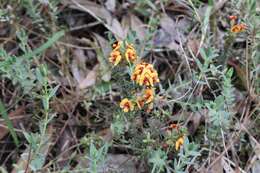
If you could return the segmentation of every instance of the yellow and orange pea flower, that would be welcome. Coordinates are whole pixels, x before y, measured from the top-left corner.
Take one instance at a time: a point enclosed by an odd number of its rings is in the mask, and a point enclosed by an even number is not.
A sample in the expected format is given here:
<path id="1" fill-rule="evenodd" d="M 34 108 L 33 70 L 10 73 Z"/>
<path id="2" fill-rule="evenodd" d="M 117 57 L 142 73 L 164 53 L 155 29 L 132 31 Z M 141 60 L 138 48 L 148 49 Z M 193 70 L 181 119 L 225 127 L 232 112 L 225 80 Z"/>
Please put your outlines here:
<path id="1" fill-rule="evenodd" d="M 152 88 L 147 88 L 146 90 L 145 88 L 144 95 L 144 99 L 146 104 L 149 103 L 151 103 L 154 99 L 154 89 Z"/>
<path id="2" fill-rule="evenodd" d="M 234 15 L 232 15 L 228 16 L 228 17 L 231 22 L 231 26 L 232 26 L 230 30 L 232 33 L 237 33 L 245 31 L 245 30 L 247 27 L 246 25 L 242 23 L 238 24 L 235 24 L 237 19 L 238 19 L 238 17 Z"/>
<path id="3" fill-rule="evenodd" d="M 122 44 L 122 41 L 116 41 L 112 46 L 113 49 L 111 53 L 110 52 L 109 62 L 113 64 L 115 66 L 120 63 L 120 62 L 122 58 L 121 51 L 120 53 L 120 48 Z"/>
<path id="4" fill-rule="evenodd" d="M 177 152 L 184 143 L 184 137 L 183 136 L 179 138 L 178 139 L 175 144 L 175 148 Z"/>
<path id="5" fill-rule="evenodd" d="M 113 49 L 110 55 L 109 60 L 115 67 L 120 61 L 121 61 L 122 57 L 120 50 L 120 48 L 122 45 L 122 41 L 116 41 L 112 46 Z M 130 44 L 126 43 L 126 48 L 124 53 L 124 57 L 128 63 L 132 63 L 136 61 L 137 57 L 136 51 L 132 44 Z"/>
<path id="6" fill-rule="evenodd" d="M 142 86 L 142 85 L 149 86 L 154 86 L 154 84 L 159 82 L 158 74 L 156 70 L 154 69 L 152 65 L 144 62 L 143 62 L 139 64 L 135 67 L 133 74 L 131 75 L 131 79 L 137 83 L 138 84 Z"/>
<path id="7" fill-rule="evenodd" d="M 125 57 L 128 63 L 132 62 L 132 63 L 136 61 L 137 57 L 136 51 L 133 46 L 132 44 L 127 44 L 125 53 Z"/>
<path id="8" fill-rule="evenodd" d="M 233 33 L 237 33 L 245 31 L 245 29 L 248 27 L 244 24 L 238 24 L 231 27 L 231 32 Z"/>
<path id="9" fill-rule="evenodd" d="M 112 44 L 113 51 L 114 50 L 119 50 L 122 44 L 122 41 L 116 41 L 116 42 Z"/>
<path id="10" fill-rule="evenodd" d="M 122 58 L 120 51 L 115 49 L 115 50 L 112 51 L 109 58 L 109 62 L 113 64 L 115 66 L 120 63 L 120 62 Z"/>
<path id="11" fill-rule="evenodd" d="M 126 98 L 124 99 L 120 102 L 120 108 L 122 108 L 124 112 L 134 111 L 132 110 L 134 110 L 134 106 L 132 102 L 131 100 L 130 102 L 130 100 Z"/>
<path id="12" fill-rule="evenodd" d="M 154 99 L 154 88 L 146 88 L 144 91 L 142 96 L 138 95 L 140 96 L 137 96 L 137 97 L 136 101 L 135 101 L 138 108 L 141 109 L 143 108 L 145 104 L 148 104 L 148 110 L 149 108 L 152 109 L 152 102 Z"/>
<path id="13" fill-rule="evenodd" d="M 228 20 L 236 20 L 238 17 L 234 15 L 230 15 L 228 18 L 230 19 Z"/>

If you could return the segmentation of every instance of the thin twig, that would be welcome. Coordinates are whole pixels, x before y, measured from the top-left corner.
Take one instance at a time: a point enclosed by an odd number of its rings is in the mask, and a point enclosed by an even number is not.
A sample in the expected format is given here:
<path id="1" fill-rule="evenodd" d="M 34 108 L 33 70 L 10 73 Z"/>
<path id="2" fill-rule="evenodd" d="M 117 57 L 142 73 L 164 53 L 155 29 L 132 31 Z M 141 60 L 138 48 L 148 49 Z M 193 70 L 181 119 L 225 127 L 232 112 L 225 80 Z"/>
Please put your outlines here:
<path id="1" fill-rule="evenodd" d="M 31 158 L 31 150 L 32 148 L 30 144 L 29 149 L 29 154 L 27 160 L 25 171 L 24 173 L 28 173 L 26 172 L 29 171 L 29 166 Z"/>

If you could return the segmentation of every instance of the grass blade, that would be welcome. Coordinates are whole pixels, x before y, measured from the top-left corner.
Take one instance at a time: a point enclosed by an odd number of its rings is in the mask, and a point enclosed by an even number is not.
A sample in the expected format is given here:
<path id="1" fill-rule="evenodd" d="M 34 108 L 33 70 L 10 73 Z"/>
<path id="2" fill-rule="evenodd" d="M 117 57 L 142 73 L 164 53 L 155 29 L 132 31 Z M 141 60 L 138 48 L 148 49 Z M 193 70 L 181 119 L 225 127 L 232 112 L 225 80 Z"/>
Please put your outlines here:
<path id="1" fill-rule="evenodd" d="M 63 31 L 60 31 L 56 33 L 50 38 L 49 38 L 47 42 L 42 45 L 31 52 L 25 54 L 20 57 L 17 58 L 31 58 L 39 54 L 45 50 L 50 47 L 66 33 L 62 30 Z"/>
<path id="2" fill-rule="evenodd" d="M 9 130 L 16 145 L 17 147 L 19 144 L 18 138 L 16 134 L 13 126 L 12 123 L 9 118 L 6 110 L 4 105 L 0 99 L 0 114 L 3 118 L 5 122 L 6 123 Z"/>

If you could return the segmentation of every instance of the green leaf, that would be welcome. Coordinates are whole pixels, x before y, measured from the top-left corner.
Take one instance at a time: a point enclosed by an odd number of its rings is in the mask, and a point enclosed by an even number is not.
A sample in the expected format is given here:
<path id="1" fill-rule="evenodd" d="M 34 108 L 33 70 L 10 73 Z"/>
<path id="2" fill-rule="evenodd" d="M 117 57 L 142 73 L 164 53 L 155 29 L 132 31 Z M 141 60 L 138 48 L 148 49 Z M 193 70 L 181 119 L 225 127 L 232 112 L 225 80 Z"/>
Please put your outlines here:
<path id="1" fill-rule="evenodd" d="M 0 114 L 3 118 L 8 127 L 9 130 L 16 145 L 18 148 L 19 142 L 19 141 L 16 134 L 13 126 L 12 123 L 9 118 L 6 110 L 4 106 L 4 105 L 0 99 Z"/>
<path id="2" fill-rule="evenodd" d="M 40 169 L 41 169 L 44 164 L 45 160 L 45 156 L 43 154 L 39 153 L 37 153 L 35 157 L 31 162 L 30 164 L 30 168 L 34 171 L 36 171 Z"/>
<path id="3" fill-rule="evenodd" d="M 59 85 L 55 86 L 57 87 L 51 89 L 49 94 L 49 98 L 52 98 L 56 93 L 59 87 Z"/>
<path id="4" fill-rule="evenodd" d="M 48 96 L 44 96 L 42 99 L 42 103 L 45 111 L 48 112 L 49 108 L 49 97 Z"/>
<path id="5" fill-rule="evenodd" d="M 227 72 L 226 74 L 227 78 L 231 78 L 233 74 L 233 68 L 230 68 Z"/>
<path id="6" fill-rule="evenodd" d="M 2 167 L 0 167 L 0 172 L 3 173 L 7 173 L 7 171 Z"/>
<path id="7" fill-rule="evenodd" d="M 50 47 L 66 33 L 64 31 L 60 31 L 56 33 L 50 38 L 49 38 L 47 42 L 42 45 L 31 52 L 25 54 L 19 57 L 18 56 L 18 60 L 20 57 L 21 59 L 26 58 L 31 58 L 39 54 Z"/>

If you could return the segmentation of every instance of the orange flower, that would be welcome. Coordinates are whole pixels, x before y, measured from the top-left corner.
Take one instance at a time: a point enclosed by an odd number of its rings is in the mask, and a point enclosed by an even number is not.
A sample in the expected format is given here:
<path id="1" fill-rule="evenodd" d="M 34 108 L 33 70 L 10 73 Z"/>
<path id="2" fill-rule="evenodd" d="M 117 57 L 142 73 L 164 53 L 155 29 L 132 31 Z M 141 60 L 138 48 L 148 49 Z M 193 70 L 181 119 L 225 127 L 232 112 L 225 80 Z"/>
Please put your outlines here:
<path id="1" fill-rule="evenodd" d="M 139 79 L 138 84 L 142 86 L 142 85 L 149 86 L 153 86 L 153 79 L 152 74 L 153 76 L 152 72 L 148 70 L 144 70 L 142 74 L 141 74 Z"/>
<path id="2" fill-rule="evenodd" d="M 183 136 L 181 137 L 176 141 L 175 146 L 176 151 L 178 151 L 180 148 L 184 143 L 184 137 Z"/>
<path id="3" fill-rule="evenodd" d="M 237 18 L 237 16 L 233 15 L 232 15 L 228 17 L 230 20 L 236 20 Z"/>
<path id="4" fill-rule="evenodd" d="M 132 44 L 127 44 L 125 55 L 125 57 L 127 61 L 128 62 L 132 62 L 136 61 L 137 57 L 136 52 Z"/>
<path id="5" fill-rule="evenodd" d="M 120 62 L 122 58 L 121 54 L 119 50 L 113 50 L 110 55 L 109 60 L 115 67 L 119 62 Z"/>
<path id="6" fill-rule="evenodd" d="M 152 88 L 148 88 L 144 90 L 144 95 L 142 96 L 138 96 L 136 100 L 136 103 L 139 109 L 142 109 L 146 103 L 147 105 L 148 103 L 148 109 L 152 109 L 152 105 L 153 106 L 151 102 L 154 100 L 154 89 Z"/>
<path id="7" fill-rule="evenodd" d="M 134 111 L 132 110 L 134 110 L 134 106 L 133 103 L 128 99 L 127 98 L 123 99 L 120 103 L 120 108 L 122 108 L 124 112 Z"/>
<path id="8" fill-rule="evenodd" d="M 144 97 L 145 103 L 149 103 L 153 101 L 154 97 L 154 89 L 150 88 L 146 89 L 144 93 Z"/>
<path id="9" fill-rule="evenodd" d="M 122 45 L 122 41 L 116 41 L 116 42 L 112 44 L 113 51 L 114 50 L 119 50 L 119 49 L 121 46 Z"/>
<path id="10" fill-rule="evenodd" d="M 174 123 L 170 124 L 169 128 L 170 130 L 173 129 L 177 129 L 178 130 L 179 129 L 179 125 Z"/>
<path id="11" fill-rule="evenodd" d="M 153 86 L 154 84 L 159 82 L 158 74 L 156 70 L 154 70 L 153 66 L 150 64 L 144 62 L 139 64 L 135 67 L 133 74 L 131 75 L 131 79 L 137 83 L 138 84 L 142 86 L 142 85 L 149 86 Z"/>
<path id="12" fill-rule="evenodd" d="M 233 26 L 232 25 L 231 32 L 236 33 L 242 32 L 246 29 L 246 25 L 244 24 L 238 24 Z"/>
<path id="13" fill-rule="evenodd" d="M 138 81 L 140 77 L 140 76 L 142 73 L 145 67 L 141 64 L 139 64 L 135 67 L 134 72 L 131 77 L 132 80 L 134 81 Z"/>

